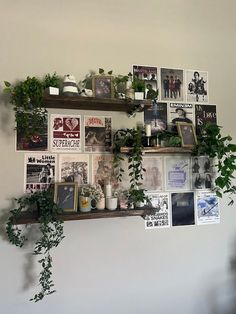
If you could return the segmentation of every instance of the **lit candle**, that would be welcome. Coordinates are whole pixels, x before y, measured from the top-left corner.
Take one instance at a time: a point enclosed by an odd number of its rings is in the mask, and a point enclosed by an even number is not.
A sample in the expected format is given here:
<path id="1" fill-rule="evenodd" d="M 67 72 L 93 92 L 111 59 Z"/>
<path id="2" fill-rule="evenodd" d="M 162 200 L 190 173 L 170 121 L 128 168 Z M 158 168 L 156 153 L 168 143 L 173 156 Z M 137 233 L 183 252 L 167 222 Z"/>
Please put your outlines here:
<path id="1" fill-rule="evenodd" d="M 151 136 L 151 124 L 146 124 L 145 127 L 146 136 L 149 137 Z"/>

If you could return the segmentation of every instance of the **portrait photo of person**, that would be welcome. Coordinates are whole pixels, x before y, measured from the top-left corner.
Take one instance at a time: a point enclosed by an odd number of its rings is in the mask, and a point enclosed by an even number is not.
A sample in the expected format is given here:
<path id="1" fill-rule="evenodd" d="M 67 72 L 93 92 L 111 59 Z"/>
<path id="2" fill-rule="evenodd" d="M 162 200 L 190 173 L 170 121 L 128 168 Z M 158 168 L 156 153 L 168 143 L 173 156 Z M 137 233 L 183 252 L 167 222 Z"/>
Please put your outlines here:
<path id="1" fill-rule="evenodd" d="M 183 70 L 179 69 L 173 69 L 161 68 L 161 100 L 165 101 L 169 100 L 176 101 L 182 101 L 184 100 L 183 89 L 183 81 L 184 77 Z"/>
<path id="2" fill-rule="evenodd" d="M 190 148 L 197 144 L 197 140 L 194 127 L 193 124 L 189 123 L 179 122 L 177 124 L 178 133 L 181 138 L 182 146 L 183 147 L 188 147 Z"/>
<path id="3" fill-rule="evenodd" d="M 55 202 L 58 206 L 60 208 L 64 211 L 68 211 L 69 212 L 73 211 L 77 211 L 77 192 L 78 194 L 77 188 L 78 188 L 77 184 L 73 183 L 56 183 L 55 185 L 55 189 L 54 200 Z"/>
<path id="4" fill-rule="evenodd" d="M 187 84 L 186 88 L 187 96 L 187 101 L 196 102 L 207 103 L 208 101 L 208 73 L 205 71 L 186 70 L 186 80 Z"/>

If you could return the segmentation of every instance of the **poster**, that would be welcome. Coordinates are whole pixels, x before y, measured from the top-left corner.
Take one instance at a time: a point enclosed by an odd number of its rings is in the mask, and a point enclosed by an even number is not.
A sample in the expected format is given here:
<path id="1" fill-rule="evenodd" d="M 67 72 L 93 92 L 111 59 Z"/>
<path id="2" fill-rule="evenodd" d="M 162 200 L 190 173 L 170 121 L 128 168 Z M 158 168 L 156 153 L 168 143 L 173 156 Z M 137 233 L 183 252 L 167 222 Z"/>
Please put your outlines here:
<path id="1" fill-rule="evenodd" d="M 195 224 L 194 205 L 194 193 L 192 192 L 188 192 L 184 193 L 172 193 L 171 195 L 172 211 L 172 225 L 174 226 L 187 225 L 191 225 Z"/>
<path id="2" fill-rule="evenodd" d="M 183 85 L 184 79 L 184 71 L 181 69 L 176 69 L 162 68 L 160 69 L 161 73 L 161 100 L 164 101 L 178 101 L 182 102 L 185 100 L 184 95 L 184 83 Z"/>
<path id="3" fill-rule="evenodd" d="M 209 99 L 208 90 L 208 72 L 204 71 L 194 70 L 186 70 L 186 96 L 187 102 L 202 103 L 208 103 Z"/>
<path id="4" fill-rule="evenodd" d="M 81 152 L 81 118 L 79 115 L 75 115 L 51 114 L 50 117 L 50 143 L 51 151 L 56 152 Z"/>
<path id="5" fill-rule="evenodd" d="M 166 174 L 165 183 L 165 190 L 190 190 L 190 158 L 185 156 L 173 156 L 171 157 L 165 157 L 165 176 Z"/>
<path id="6" fill-rule="evenodd" d="M 153 213 L 153 214 L 145 216 L 145 229 L 163 228 L 170 227 L 170 211 L 169 198 L 169 194 L 167 193 L 147 193 L 147 195 L 151 200 L 151 204 L 154 209 L 155 209 Z"/>
<path id="7" fill-rule="evenodd" d="M 119 184 L 116 178 L 115 173 L 113 166 L 113 155 L 111 154 L 93 154 L 92 157 L 92 183 L 95 184 L 100 184 L 103 189 L 105 185 L 105 184 L 109 182 L 112 186 L 113 191 L 117 189 Z"/>
<path id="8" fill-rule="evenodd" d="M 29 138 L 25 138 L 18 128 L 16 128 L 16 151 L 47 151 L 48 149 L 48 115 L 46 115 L 46 118 L 40 129 L 33 135 Z M 29 123 L 29 128 L 30 130 L 31 126 Z M 31 116 L 30 112 L 28 115 Z"/>
<path id="9" fill-rule="evenodd" d="M 84 151 L 87 152 L 111 152 L 112 150 L 112 119 L 111 117 L 103 116 L 84 116 L 84 143 L 85 143 L 84 147 Z"/>
<path id="10" fill-rule="evenodd" d="M 216 105 L 211 105 L 197 104 L 199 105 L 195 105 L 195 118 L 196 132 L 197 134 L 201 134 L 201 128 L 207 123 L 217 124 L 217 118 L 216 109 Z"/>
<path id="11" fill-rule="evenodd" d="M 210 158 L 207 156 L 197 156 L 191 158 L 191 162 L 192 182 L 192 189 L 200 190 L 202 189 L 207 190 L 205 189 L 210 189 L 210 190 L 214 188 L 215 184 L 214 184 L 216 176 L 216 168 L 215 163 L 216 165 L 216 159 Z"/>
<path id="12" fill-rule="evenodd" d="M 207 224 L 212 224 L 219 223 L 220 221 L 219 205 L 218 198 L 214 192 L 206 192 L 201 191 L 196 193 L 196 198 L 197 218 L 197 223 L 198 225 Z"/>
<path id="13" fill-rule="evenodd" d="M 48 188 L 52 184 L 55 182 L 56 159 L 56 155 L 54 154 L 29 153 L 25 154 L 24 188 L 24 192 L 28 193 L 32 193 L 38 190 L 44 190 Z"/>
<path id="14" fill-rule="evenodd" d="M 168 107 L 168 124 L 170 127 L 171 131 L 177 132 L 177 128 L 176 123 L 179 122 L 194 123 L 194 117 L 193 108 L 193 104 L 181 103 L 170 103 Z"/>
<path id="15" fill-rule="evenodd" d="M 144 111 L 144 124 L 151 124 L 151 133 L 152 135 L 156 135 L 158 130 L 159 131 L 166 130 L 167 128 L 167 103 L 158 103 L 160 102 L 153 104 L 152 108 Z"/>
<path id="16" fill-rule="evenodd" d="M 148 157 L 144 156 L 143 159 L 143 167 L 146 171 L 143 174 L 143 179 L 142 184 L 143 182 L 143 188 L 147 190 L 148 191 L 158 191 L 162 190 L 163 172 L 163 158 L 159 156 L 152 157 Z"/>
<path id="17" fill-rule="evenodd" d="M 133 66 L 133 76 L 134 80 L 136 79 L 143 80 L 145 85 L 145 99 L 157 99 L 158 97 L 158 78 L 157 67 L 152 66 L 134 65 Z"/>
<path id="18" fill-rule="evenodd" d="M 64 182 L 77 182 L 79 186 L 81 185 L 88 184 L 89 176 L 89 156 L 86 154 L 60 154 L 59 157 L 59 181 Z"/>

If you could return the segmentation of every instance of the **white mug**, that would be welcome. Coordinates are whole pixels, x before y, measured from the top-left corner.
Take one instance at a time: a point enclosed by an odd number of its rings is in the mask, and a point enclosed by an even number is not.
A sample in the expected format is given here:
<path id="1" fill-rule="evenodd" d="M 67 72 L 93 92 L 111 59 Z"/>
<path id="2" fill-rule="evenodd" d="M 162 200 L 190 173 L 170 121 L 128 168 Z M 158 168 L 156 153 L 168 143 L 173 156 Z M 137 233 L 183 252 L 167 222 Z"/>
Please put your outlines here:
<path id="1" fill-rule="evenodd" d="M 117 197 L 110 197 L 106 198 L 106 208 L 109 210 L 115 210 L 117 209 L 118 199 Z"/>

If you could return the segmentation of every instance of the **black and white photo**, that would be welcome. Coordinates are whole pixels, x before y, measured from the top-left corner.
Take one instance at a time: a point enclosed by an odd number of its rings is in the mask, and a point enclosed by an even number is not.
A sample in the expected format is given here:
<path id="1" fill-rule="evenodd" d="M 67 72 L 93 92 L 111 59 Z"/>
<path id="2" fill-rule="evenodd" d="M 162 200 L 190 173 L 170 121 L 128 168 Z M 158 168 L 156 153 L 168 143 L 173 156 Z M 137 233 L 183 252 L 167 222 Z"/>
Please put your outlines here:
<path id="1" fill-rule="evenodd" d="M 186 70 L 186 99 L 187 102 L 202 103 L 208 103 L 209 99 L 208 90 L 208 72 L 204 71 L 194 70 Z"/>
<path id="2" fill-rule="evenodd" d="M 184 101 L 184 86 L 183 82 L 184 78 L 184 71 L 181 69 L 160 68 L 161 84 L 161 100 L 164 101 Z"/>
<path id="3" fill-rule="evenodd" d="M 216 177 L 216 168 L 215 166 L 216 160 L 208 157 L 209 156 L 196 156 L 191 158 L 191 162 L 192 182 L 192 189 L 197 190 L 212 190 L 215 186 L 214 182 Z"/>

